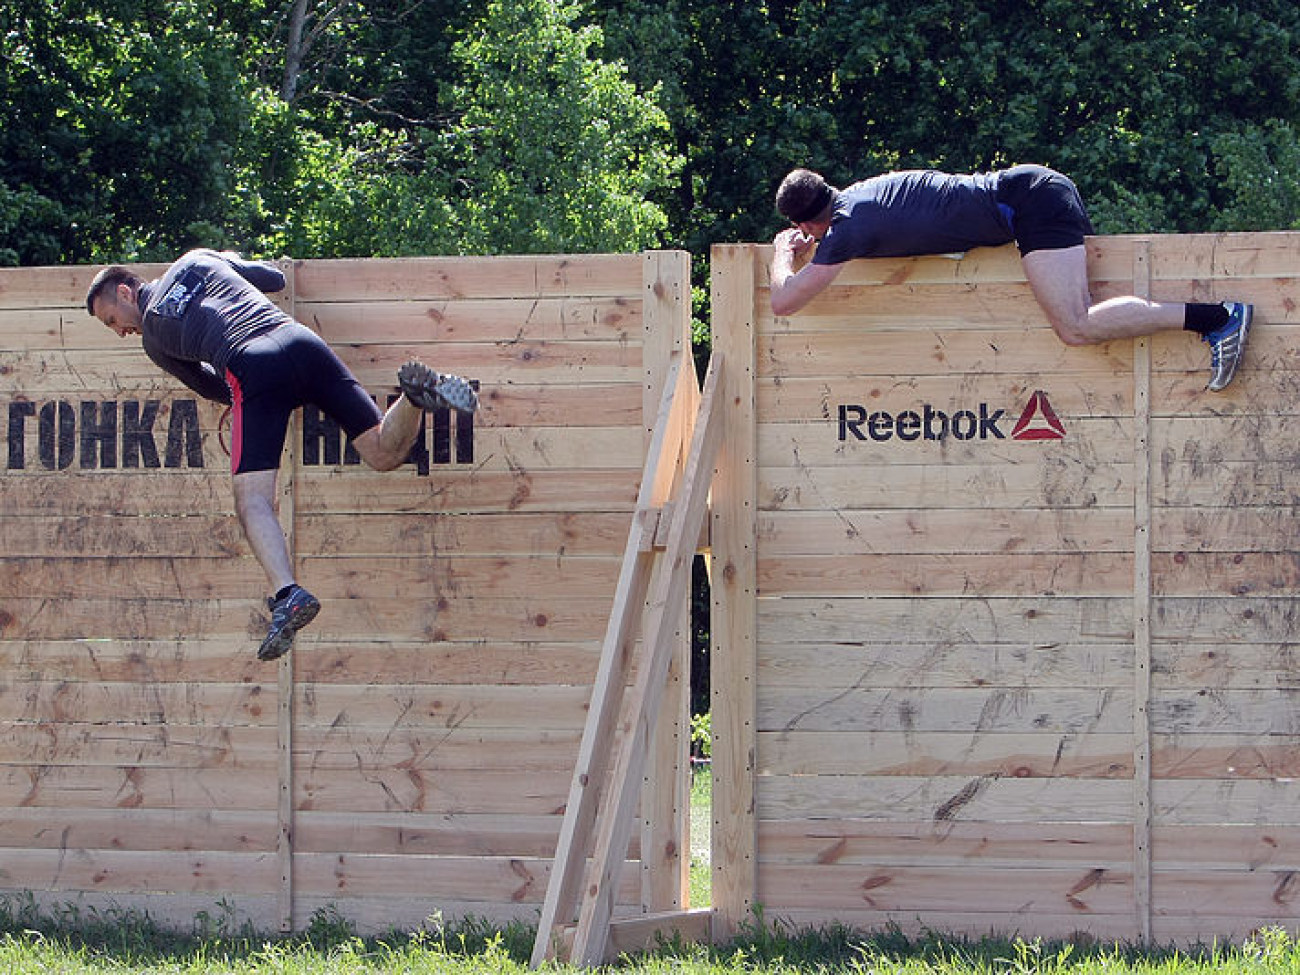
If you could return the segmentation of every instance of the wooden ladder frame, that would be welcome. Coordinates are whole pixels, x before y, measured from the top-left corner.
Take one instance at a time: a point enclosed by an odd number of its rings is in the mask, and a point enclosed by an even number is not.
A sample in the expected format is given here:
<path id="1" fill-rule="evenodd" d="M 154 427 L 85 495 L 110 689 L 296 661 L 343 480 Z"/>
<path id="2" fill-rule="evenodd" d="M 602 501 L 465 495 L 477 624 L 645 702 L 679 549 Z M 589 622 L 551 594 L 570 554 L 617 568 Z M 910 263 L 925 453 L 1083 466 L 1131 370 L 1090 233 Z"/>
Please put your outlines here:
<path id="1" fill-rule="evenodd" d="M 647 456 L 636 507 L 626 546 L 532 956 L 533 968 L 561 955 L 577 966 L 601 965 L 611 951 L 648 942 L 658 933 L 672 931 L 694 940 L 708 939 L 711 910 L 663 912 L 622 921 L 611 920 L 619 872 L 629 845 L 651 735 L 669 677 L 678 611 L 688 594 L 692 567 L 708 508 L 709 491 L 722 432 L 718 404 L 722 357 L 714 352 L 701 392 L 696 393 L 693 368 L 683 375 L 682 362 L 690 349 L 673 353 Z M 639 636 L 642 648 L 631 686 L 627 681 Z"/>

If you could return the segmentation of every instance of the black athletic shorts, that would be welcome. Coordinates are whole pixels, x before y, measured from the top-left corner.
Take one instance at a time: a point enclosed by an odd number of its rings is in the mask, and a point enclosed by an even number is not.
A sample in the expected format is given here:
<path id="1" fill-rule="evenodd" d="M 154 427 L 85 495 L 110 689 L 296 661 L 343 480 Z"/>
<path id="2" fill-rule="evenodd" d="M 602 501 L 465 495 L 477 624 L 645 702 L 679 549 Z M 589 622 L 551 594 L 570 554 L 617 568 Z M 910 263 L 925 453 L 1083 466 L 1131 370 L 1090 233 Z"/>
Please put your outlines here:
<path id="1" fill-rule="evenodd" d="M 1042 166 L 1020 165 L 1001 172 L 998 177 L 997 202 L 1012 211 L 1011 222 L 1017 246 L 1022 256 L 1036 250 L 1061 249 L 1081 245 L 1085 237 L 1095 233 L 1075 184 L 1067 176 Z"/>
<path id="2" fill-rule="evenodd" d="M 378 424 L 383 417 L 379 408 L 328 345 L 310 329 L 296 322 L 283 325 L 250 340 L 230 358 L 226 378 L 232 392 L 231 463 L 233 474 L 278 469 L 292 410 L 305 404 L 314 404 L 337 422 L 352 439 Z"/>

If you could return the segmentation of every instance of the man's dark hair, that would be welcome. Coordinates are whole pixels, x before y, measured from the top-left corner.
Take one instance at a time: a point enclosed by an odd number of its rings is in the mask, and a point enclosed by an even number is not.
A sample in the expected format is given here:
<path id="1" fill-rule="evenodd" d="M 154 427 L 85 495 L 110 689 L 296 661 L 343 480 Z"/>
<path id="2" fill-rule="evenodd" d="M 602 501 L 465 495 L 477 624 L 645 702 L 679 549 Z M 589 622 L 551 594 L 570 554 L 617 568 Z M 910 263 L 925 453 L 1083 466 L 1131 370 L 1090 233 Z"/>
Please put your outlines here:
<path id="1" fill-rule="evenodd" d="M 833 188 L 827 184 L 821 175 L 806 169 L 794 169 L 784 178 L 776 194 L 776 206 L 778 211 L 793 223 L 800 223 L 817 219 L 823 216 L 831 205 L 834 193 Z"/>
<path id="2" fill-rule="evenodd" d="M 135 291 L 144 282 L 141 277 L 129 268 L 119 265 L 112 265 L 98 272 L 89 287 L 86 298 L 86 307 L 89 314 L 94 317 L 93 307 L 97 298 L 107 290 L 114 293 L 119 284 L 127 284 Z"/>

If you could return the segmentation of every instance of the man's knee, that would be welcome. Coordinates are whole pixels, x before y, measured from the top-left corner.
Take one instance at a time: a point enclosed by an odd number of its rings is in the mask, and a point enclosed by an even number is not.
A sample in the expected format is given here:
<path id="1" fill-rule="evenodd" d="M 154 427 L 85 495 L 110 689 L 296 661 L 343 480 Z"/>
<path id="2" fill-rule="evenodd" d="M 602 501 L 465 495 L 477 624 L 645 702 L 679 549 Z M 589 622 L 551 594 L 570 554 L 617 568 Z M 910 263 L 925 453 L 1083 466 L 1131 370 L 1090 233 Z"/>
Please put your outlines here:
<path id="1" fill-rule="evenodd" d="M 1089 327 L 1088 317 L 1086 313 L 1081 316 L 1072 315 L 1068 316 L 1054 315 L 1049 317 L 1050 324 L 1057 335 L 1064 344 L 1075 347 L 1096 344 L 1099 340 L 1092 332 Z"/>
<path id="2" fill-rule="evenodd" d="M 364 463 L 375 471 L 386 472 L 394 470 L 401 466 L 410 450 L 409 445 L 403 450 L 393 449 L 385 445 L 381 432 L 381 426 L 377 425 L 356 436 L 353 440 L 353 444 Z"/>

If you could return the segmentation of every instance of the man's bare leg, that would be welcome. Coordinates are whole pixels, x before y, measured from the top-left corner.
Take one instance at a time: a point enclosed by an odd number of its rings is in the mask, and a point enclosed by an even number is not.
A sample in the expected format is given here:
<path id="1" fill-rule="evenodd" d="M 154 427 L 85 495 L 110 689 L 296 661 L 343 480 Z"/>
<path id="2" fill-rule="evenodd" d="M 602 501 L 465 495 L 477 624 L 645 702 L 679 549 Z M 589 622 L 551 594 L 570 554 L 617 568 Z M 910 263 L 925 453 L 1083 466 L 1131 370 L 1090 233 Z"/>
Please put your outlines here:
<path id="1" fill-rule="evenodd" d="M 357 436 L 353 442 L 364 462 L 374 469 L 380 471 L 390 471 L 400 466 L 407 459 L 418 435 L 424 412 L 402 394 L 389 408 L 379 424 Z"/>
<path id="2" fill-rule="evenodd" d="M 1084 245 L 1064 249 L 1032 251 L 1021 259 L 1029 284 L 1057 335 L 1068 345 L 1085 345 L 1152 334 L 1160 331 L 1190 328 L 1209 343 L 1211 376 L 1206 389 L 1219 392 L 1230 384 L 1242 358 L 1254 310 L 1248 303 L 1190 304 L 1179 302 L 1156 302 L 1130 295 L 1090 304 Z"/>
<path id="3" fill-rule="evenodd" d="M 297 631 L 311 622 L 319 612 L 320 603 L 313 595 L 296 585 L 286 540 L 275 511 L 276 470 L 247 472 L 234 475 L 233 484 L 237 513 L 249 544 L 267 576 L 273 595 L 269 601 L 272 616 L 267 635 L 259 648 L 258 657 L 262 660 L 275 660 L 291 648 Z"/>
<path id="4" fill-rule="evenodd" d="M 233 484 L 236 512 L 247 540 L 269 581 L 271 592 L 275 593 L 294 582 L 294 575 L 285 537 L 276 513 L 275 498 L 277 471 L 271 470 L 241 473 L 233 476 Z"/>
<path id="5" fill-rule="evenodd" d="M 1116 339 L 1131 338 L 1183 327 L 1185 312 L 1184 303 L 1153 302 L 1136 296 L 1115 297 L 1094 305 L 1091 301 L 1088 286 L 1085 245 L 1065 249 L 1033 251 L 1023 257 L 1023 267 L 1032 290 L 1054 330 L 1066 344 L 1074 346 L 1100 343 Z"/>

